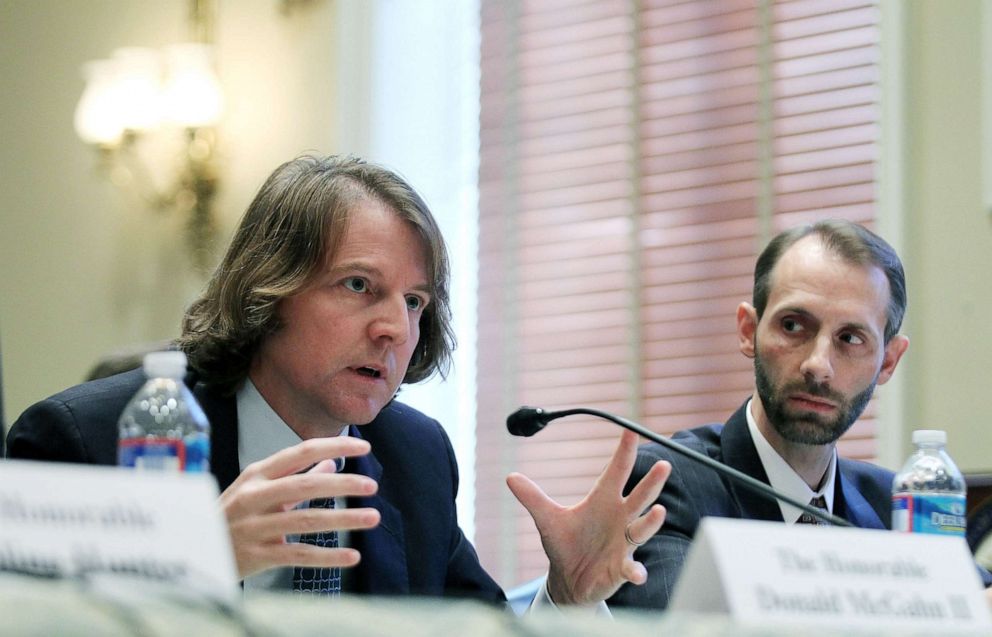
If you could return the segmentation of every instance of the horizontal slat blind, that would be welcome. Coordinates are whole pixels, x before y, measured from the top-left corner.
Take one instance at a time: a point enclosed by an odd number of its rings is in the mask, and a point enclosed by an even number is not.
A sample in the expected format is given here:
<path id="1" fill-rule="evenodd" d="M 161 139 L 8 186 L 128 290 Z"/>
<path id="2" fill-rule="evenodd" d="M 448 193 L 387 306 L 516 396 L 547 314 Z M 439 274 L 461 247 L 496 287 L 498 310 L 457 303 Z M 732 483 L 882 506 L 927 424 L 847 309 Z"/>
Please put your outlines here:
<path id="1" fill-rule="evenodd" d="M 653 429 L 665 433 L 709 422 L 722 422 L 750 391 L 753 375 L 746 360 L 737 352 L 734 315 L 737 304 L 750 297 L 751 275 L 757 239 L 758 149 L 757 107 L 759 92 L 758 48 L 760 39 L 757 8 L 752 0 L 733 0 L 722 2 L 682 3 L 644 2 L 640 43 L 642 87 L 640 132 L 642 163 L 640 214 L 642 263 L 640 317 L 642 324 L 643 421 Z"/>
<path id="2" fill-rule="evenodd" d="M 603 450 L 616 433 L 601 423 L 568 420 L 521 444 L 506 433 L 505 416 L 521 403 L 553 407 L 580 404 L 621 411 L 630 401 L 630 297 L 633 140 L 633 19 L 626 1 L 534 2 L 483 3 L 483 80 L 482 109 L 480 295 L 480 341 L 478 438 L 477 543 L 483 563 L 504 582 L 521 581 L 541 574 L 547 565 L 531 520 L 504 487 L 504 477 L 512 468 L 537 479 L 553 498 L 575 503 L 588 479 L 603 467 Z M 489 102 L 490 88 L 505 92 Z M 500 75 L 489 84 L 486 73 Z"/>
<path id="3" fill-rule="evenodd" d="M 824 217 L 846 218 L 872 228 L 875 215 L 875 165 L 878 145 L 879 61 L 879 8 L 871 1 L 824 2 L 813 0 L 772 3 L 773 185 L 775 212 L 773 228 L 777 231 Z M 875 400 L 838 445 L 838 451 L 843 456 L 871 459 L 876 455 Z"/>
<path id="4" fill-rule="evenodd" d="M 506 434 L 504 417 L 518 405 L 596 407 L 634 418 L 662 433 L 725 419 L 753 389 L 753 368 L 737 351 L 734 315 L 739 302 L 750 299 L 754 259 L 762 243 L 762 193 L 767 193 L 772 231 L 820 217 L 839 216 L 870 224 L 874 214 L 874 163 L 877 140 L 878 8 L 863 0 L 798 0 L 760 5 L 758 0 L 683 1 L 641 0 L 483 0 L 480 190 L 480 250 L 476 542 L 483 564 L 507 587 L 544 573 L 547 563 L 531 519 L 503 485 L 509 471 L 525 472 L 561 503 L 574 503 L 586 493 L 613 448 L 619 432 L 606 423 L 575 417 L 555 423 L 537 437 L 523 441 Z M 871 458 L 874 454 L 874 404 L 840 445 L 843 455 Z M 763 96 L 769 96 L 770 123 L 759 122 Z"/>

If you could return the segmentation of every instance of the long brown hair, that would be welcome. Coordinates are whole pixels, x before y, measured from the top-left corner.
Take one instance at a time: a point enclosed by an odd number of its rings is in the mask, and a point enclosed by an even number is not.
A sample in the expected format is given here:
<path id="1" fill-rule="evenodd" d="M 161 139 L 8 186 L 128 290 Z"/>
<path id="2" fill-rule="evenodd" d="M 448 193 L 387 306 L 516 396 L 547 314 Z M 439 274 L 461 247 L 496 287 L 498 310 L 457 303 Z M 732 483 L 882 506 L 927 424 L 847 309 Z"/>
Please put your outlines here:
<path id="1" fill-rule="evenodd" d="M 185 314 L 179 345 L 202 380 L 225 391 L 234 391 L 247 375 L 250 364 L 263 338 L 280 328 L 277 307 L 280 300 L 302 291 L 342 238 L 354 203 L 363 198 L 372 198 L 387 206 L 415 229 L 425 244 L 431 300 L 420 320 L 421 336 L 403 381 L 410 384 L 427 378 L 436 372 L 443 376 L 450 366 L 455 341 L 451 323 L 449 299 L 449 265 L 443 237 L 426 203 L 406 181 L 387 169 L 351 156 L 301 156 L 278 167 L 265 182 L 245 213 L 225 255 L 200 297 L 193 302 Z"/>

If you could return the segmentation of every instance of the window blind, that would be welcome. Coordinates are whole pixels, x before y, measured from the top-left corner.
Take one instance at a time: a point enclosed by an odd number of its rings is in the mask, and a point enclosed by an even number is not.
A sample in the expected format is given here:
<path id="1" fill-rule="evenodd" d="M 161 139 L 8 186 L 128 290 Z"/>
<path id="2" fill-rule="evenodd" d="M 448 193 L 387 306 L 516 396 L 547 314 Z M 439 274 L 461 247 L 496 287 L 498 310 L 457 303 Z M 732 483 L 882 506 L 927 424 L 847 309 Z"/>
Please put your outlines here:
<path id="1" fill-rule="evenodd" d="M 724 420 L 753 390 L 753 367 L 737 350 L 734 315 L 740 301 L 750 300 L 754 259 L 772 232 L 819 217 L 843 217 L 871 225 L 874 214 L 874 164 L 877 144 L 878 10 L 873 2 L 806 0 L 769 3 L 746 0 L 672 2 L 612 0 L 482 0 L 481 29 L 480 192 L 476 547 L 485 566 L 507 587 L 544 573 L 547 563 L 531 519 L 504 486 L 506 473 L 521 470 L 561 503 L 573 504 L 587 492 L 615 445 L 619 431 L 605 422 L 575 417 L 559 421 L 531 440 L 514 439 L 505 432 L 505 416 L 522 403 L 550 408 L 584 405 L 631 417 L 661 433 Z M 839 445 L 844 455 L 871 459 L 874 451 L 874 405 Z"/>

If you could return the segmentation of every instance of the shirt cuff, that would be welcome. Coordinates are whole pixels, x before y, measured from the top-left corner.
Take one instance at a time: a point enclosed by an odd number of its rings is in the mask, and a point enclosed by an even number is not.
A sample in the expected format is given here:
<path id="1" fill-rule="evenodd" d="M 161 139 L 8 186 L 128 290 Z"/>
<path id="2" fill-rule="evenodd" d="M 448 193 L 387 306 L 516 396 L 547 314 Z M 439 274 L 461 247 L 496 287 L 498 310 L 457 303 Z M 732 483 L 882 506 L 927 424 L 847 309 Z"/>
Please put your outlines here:
<path id="1" fill-rule="evenodd" d="M 528 609 L 528 613 L 535 612 L 546 612 L 550 610 L 561 612 L 561 608 L 553 601 L 549 593 L 548 588 L 547 578 L 546 575 L 541 586 L 538 590 Z M 580 609 L 584 612 L 588 612 L 598 617 L 613 618 L 605 601 L 601 601 L 593 604 L 565 606 L 566 608 L 573 609 Z"/>

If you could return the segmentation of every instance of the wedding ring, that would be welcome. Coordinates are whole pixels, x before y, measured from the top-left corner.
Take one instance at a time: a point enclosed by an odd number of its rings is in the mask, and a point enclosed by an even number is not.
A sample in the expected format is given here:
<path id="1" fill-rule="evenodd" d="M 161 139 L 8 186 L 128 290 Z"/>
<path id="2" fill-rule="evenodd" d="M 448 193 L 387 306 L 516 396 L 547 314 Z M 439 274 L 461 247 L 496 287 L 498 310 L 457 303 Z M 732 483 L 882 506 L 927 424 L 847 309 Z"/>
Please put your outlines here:
<path id="1" fill-rule="evenodd" d="M 638 547 L 642 546 L 645 542 L 637 542 L 631 537 L 630 530 L 630 525 L 626 525 L 624 532 L 625 541 L 630 545 L 634 547 Z"/>

